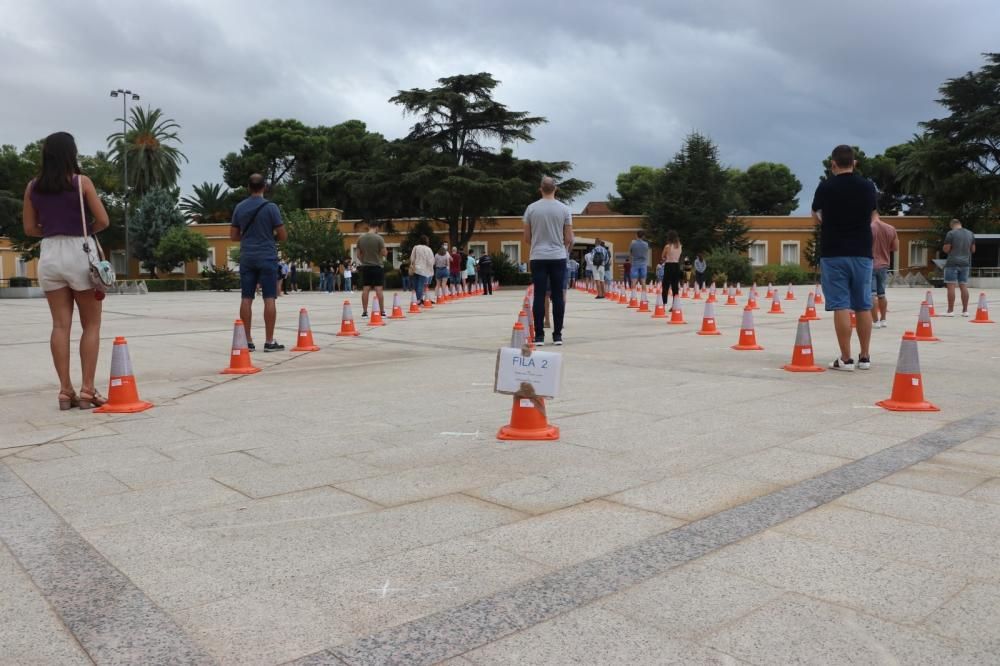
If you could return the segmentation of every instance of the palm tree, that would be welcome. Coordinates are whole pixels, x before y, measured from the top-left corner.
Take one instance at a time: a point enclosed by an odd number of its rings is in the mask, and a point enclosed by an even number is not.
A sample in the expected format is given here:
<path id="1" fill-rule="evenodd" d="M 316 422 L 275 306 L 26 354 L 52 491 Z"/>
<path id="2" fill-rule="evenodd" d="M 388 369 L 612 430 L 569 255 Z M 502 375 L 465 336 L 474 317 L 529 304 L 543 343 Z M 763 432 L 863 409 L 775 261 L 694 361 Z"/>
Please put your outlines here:
<path id="1" fill-rule="evenodd" d="M 120 132 L 109 135 L 107 139 L 112 157 L 120 166 L 125 145 L 128 168 L 128 180 L 134 193 L 141 195 L 156 187 L 171 188 L 175 186 L 179 176 L 181 160 L 187 162 L 186 156 L 171 143 L 182 143 L 176 131 L 181 126 L 172 119 L 164 118 L 161 109 L 134 107 L 131 112 L 125 136 Z M 123 122 L 120 117 L 116 122 Z"/>
<path id="2" fill-rule="evenodd" d="M 189 220 L 198 223 L 205 223 L 226 222 L 231 218 L 230 190 L 222 185 L 205 182 L 201 185 L 193 186 L 194 197 L 183 197 L 180 201 L 180 208 Z"/>

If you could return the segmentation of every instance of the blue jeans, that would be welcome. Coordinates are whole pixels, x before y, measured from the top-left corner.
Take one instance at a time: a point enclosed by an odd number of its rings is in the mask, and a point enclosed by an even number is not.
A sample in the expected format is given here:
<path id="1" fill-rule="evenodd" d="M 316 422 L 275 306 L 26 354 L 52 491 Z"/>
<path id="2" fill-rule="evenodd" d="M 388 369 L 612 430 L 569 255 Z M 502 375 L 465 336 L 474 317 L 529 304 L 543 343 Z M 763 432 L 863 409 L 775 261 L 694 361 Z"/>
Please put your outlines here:
<path id="1" fill-rule="evenodd" d="M 871 258 L 863 257 L 823 257 L 820 263 L 822 284 L 826 311 L 851 310 L 856 312 L 869 311 L 872 306 L 872 292 L 871 285 L 873 269 L 873 262 Z"/>
<path id="2" fill-rule="evenodd" d="M 402 287 L 404 291 L 409 291 L 411 287 L 411 283 L 412 277 L 407 274 L 402 274 Z"/>
<path id="3" fill-rule="evenodd" d="M 344 291 L 352 291 L 352 277 L 346 277 L 346 276 L 343 278 L 344 282 Z"/>
<path id="4" fill-rule="evenodd" d="M 536 338 L 543 337 L 546 292 L 550 292 L 553 320 L 553 338 L 561 338 L 565 311 L 565 303 L 563 287 L 566 271 L 566 259 L 556 259 L 554 260 L 531 260 L 530 265 L 534 294 L 532 307 Z"/>
<path id="5" fill-rule="evenodd" d="M 413 285 L 417 301 L 421 303 L 423 302 L 424 292 L 428 282 L 429 277 L 416 274 L 412 277 Z"/>
<path id="6" fill-rule="evenodd" d="M 947 284 L 953 284 L 957 283 L 963 285 L 967 284 L 970 274 L 970 267 L 953 267 L 945 266 L 943 270 L 944 276 L 944 282 Z"/>

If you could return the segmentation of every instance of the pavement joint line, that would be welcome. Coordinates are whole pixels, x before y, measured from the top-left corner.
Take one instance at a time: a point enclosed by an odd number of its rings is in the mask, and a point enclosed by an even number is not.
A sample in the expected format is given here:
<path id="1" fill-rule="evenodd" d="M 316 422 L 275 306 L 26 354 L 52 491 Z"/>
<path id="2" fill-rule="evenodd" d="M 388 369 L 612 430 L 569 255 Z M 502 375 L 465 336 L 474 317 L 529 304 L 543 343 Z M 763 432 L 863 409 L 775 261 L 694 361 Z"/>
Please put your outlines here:
<path id="1" fill-rule="evenodd" d="M 988 411 L 947 423 L 937 429 L 829 471 L 723 511 L 482 598 L 371 634 L 348 644 L 332 647 L 292 662 L 296 666 L 342 665 L 373 666 L 390 663 L 435 664 L 574 610 L 596 600 L 649 579 L 780 524 L 996 428 L 1000 421 L 1000 411 Z"/>

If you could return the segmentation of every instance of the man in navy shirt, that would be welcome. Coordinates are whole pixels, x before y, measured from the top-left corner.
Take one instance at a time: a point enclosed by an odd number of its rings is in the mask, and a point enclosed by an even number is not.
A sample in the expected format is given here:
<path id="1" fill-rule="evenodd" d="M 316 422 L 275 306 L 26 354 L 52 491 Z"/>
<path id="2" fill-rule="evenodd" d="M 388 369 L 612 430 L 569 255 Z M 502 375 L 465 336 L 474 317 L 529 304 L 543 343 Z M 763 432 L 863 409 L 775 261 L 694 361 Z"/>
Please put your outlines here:
<path id="1" fill-rule="evenodd" d="M 276 300 L 279 276 L 278 265 L 277 243 L 286 240 L 287 232 L 277 205 L 263 198 L 266 182 L 261 174 L 252 174 L 248 183 L 250 196 L 238 204 L 233 212 L 230 234 L 231 240 L 240 242 L 240 277 L 242 297 L 240 311 L 250 352 L 256 350 L 251 335 L 252 304 L 254 299 L 257 285 L 260 284 L 264 303 L 264 314 L 266 338 L 264 352 L 284 350 L 284 346 L 273 340 L 276 321 Z"/>
<path id="2" fill-rule="evenodd" d="M 820 270 L 826 310 L 834 312 L 834 322 L 841 356 L 829 364 L 830 369 L 850 371 L 870 368 L 870 342 L 872 327 L 871 309 L 872 245 L 871 223 L 877 216 L 877 194 L 872 182 L 854 173 L 855 163 L 854 151 L 849 145 L 839 145 L 833 151 L 831 157 L 832 176 L 824 181 L 817 187 L 812 205 L 812 216 L 820 225 Z M 850 313 L 855 312 L 860 349 L 857 365 L 851 356 L 851 324 Z"/>

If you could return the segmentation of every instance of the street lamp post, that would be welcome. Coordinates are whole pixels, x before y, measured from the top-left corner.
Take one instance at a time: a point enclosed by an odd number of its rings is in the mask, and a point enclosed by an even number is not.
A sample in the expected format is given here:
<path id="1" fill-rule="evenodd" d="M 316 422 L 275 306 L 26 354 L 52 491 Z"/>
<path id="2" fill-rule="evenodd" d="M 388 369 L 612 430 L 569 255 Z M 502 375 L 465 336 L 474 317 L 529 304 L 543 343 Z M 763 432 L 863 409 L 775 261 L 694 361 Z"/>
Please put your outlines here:
<path id="1" fill-rule="evenodd" d="M 112 98 L 122 97 L 123 108 L 122 117 L 123 128 L 121 153 L 123 164 L 123 204 L 125 231 L 125 264 L 124 276 L 127 280 L 129 276 L 130 245 L 129 240 L 128 213 L 128 186 L 127 163 L 127 107 L 129 99 L 137 101 L 141 100 L 139 94 L 127 89 L 116 89 L 109 92 Z"/>

